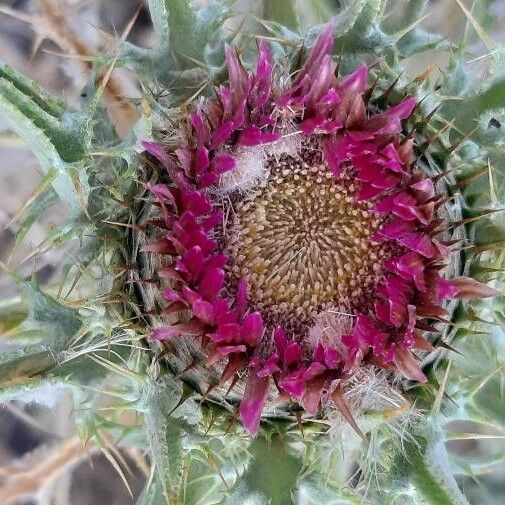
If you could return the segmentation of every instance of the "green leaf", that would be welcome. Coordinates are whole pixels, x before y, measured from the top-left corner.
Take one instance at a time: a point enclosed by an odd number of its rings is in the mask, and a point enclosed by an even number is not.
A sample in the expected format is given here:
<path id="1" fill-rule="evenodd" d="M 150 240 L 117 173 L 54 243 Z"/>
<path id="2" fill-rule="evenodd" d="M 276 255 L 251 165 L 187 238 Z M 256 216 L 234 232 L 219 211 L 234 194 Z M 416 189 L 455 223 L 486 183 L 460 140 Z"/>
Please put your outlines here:
<path id="1" fill-rule="evenodd" d="M 10 101 L 3 93 L 0 86 L 0 113 L 6 117 L 12 130 L 22 137 L 37 158 L 44 172 L 56 171 L 57 175 L 52 183 L 54 189 L 62 201 L 75 213 L 81 212 L 85 206 L 89 189 L 84 169 L 81 165 L 66 163 L 60 156 L 55 146 L 46 134 L 45 130 L 36 125 L 18 106 Z"/>
<path id="2" fill-rule="evenodd" d="M 425 501 L 431 505 L 469 505 L 466 499 L 457 486 L 448 464 L 446 450 L 440 435 L 434 436 L 437 431 L 437 419 L 433 419 L 426 421 L 432 425 L 427 429 L 430 433 L 427 438 L 416 436 L 415 441 L 409 441 L 404 444 L 402 453 L 397 460 L 397 465 L 390 474 L 390 492 L 394 492 L 395 486 L 408 487 L 408 483 L 412 484 Z"/>
<path id="3" fill-rule="evenodd" d="M 11 129 L 22 138 L 37 158 L 45 173 L 56 172 L 52 182 L 54 189 L 63 202 L 75 213 L 82 211 L 86 206 L 89 189 L 86 175 L 82 160 L 87 151 L 91 132 L 86 118 L 76 113 L 67 112 L 63 104 L 50 96 L 35 83 L 22 76 L 3 62 L 0 62 L 0 114 L 6 117 Z"/>
<path id="4" fill-rule="evenodd" d="M 10 82 L 23 94 L 30 99 L 43 110 L 54 117 L 60 117 L 65 112 L 66 108 L 64 103 L 45 91 L 35 82 L 27 78 L 5 63 L 0 60 L 0 79 Z"/>
<path id="5" fill-rule="evenodd" d="M 443 110 L 445 117 L 456 116 L 455 126 L 465 134 L 470 134 L 478 140 L 479 131 L 475 131 L 478 126 L 478 120 L 480 116 L 488 112 L 505 107 L 505 79 L 499 79 L 483 90 L 477 93 L 468 94 L 462 101 L 453 103 L 451 108 Z"/>
<path id="6" fill-rule="evenodd" d="M 304 499 L 303 503 L 311 503 L 319 505 L 362 505 L 364 502 L 362 497 L 357 494 L 353 493 L 349 490 L 343 489 L 343 487 L 336 488 L 328 486 L 327 480 L 322 476 L 314 475 L 307 479 L 304 479 L 300 486 L 300 495 Z"/>
<path id="7" fill-rule="evenodd" d="M 186 20 L 186 25 L 191 24 L 187 21 L 194 17 L 194 13 L 190 8 L 187 0 L 174 0 L 173 5 L 167 0 L 149 0 L 148 5 L 158 46 L 164 48 L 168 48 L 171 41 L 172 34 L 172 30 L 175 26 L 175 19 L 179 17 Z"/>
<path id="8" fill-rule="evenodd" d="M 342 9 L 336 18 L 334 34 L 334 53 L 338 55 L 347 54 L 373 53 L 378 54 L 386 47 L 390 46 L 394 42 L 394 38 L 380 30 L 377 21 L 381 10 L 382 0 L 344 0 L 341 4 Z M 317 26 L 309 30 L 308 41 L 308 46 L 311 46 L 321 30 L 321 26 Z"/>
<path id="9" fill-rule="evenodd" d="M 34 328 L 43 332 L 46 337 L 46 341 L 51 347 L 51 351 L 58 352 L 65 349 L 81 327 L 82 323 L 76 310 L 66 306 L 60 303 L 53 298 L 43 293 L 34 282 L 22 282 L 23 293 L 26 298 L 28 309 L 28 316 L 25 323 L 26 328 Z"/>
<path id="10" fill-rule="evenodd" d="M 259 499 L 258 503 L 267 503 L 271 505 L 286 505 L 292 502 L 296 487 L 297 478 L 302 468 L 302 462 L 290 453 L 285 439 L 277 435 L 273 435 L 268 439 L 260 437 L 254 440 L 249 448 L 252 458 L 245 473 L 239 478 L 234 489 L 226 501 L 226 505 L 238 505 L 244 502 L 246 498 L 255 497 Z"/>
<path id="11" fill-rule="evenodd" d="M 338 17 L 338 21 L 335 28 L 336 44 L 343 40 L 352 36 L 357 35 L 361 37 L 367 34 L 373 24 L 378 18 L 383 0 L 343 0 L 341 4 L 343 8 Z"/>
<path id="12" fill-rule="evenodd" d="M 229 31 L 222 29 L 224 21 L 229 15 L 231 0 L 205 2 L 201 8 L 194 10 L 188 0 L 149 0 L 149 7 L 153 21 L 156 37 L 156 43 L 153 50 L 148 51 L 129 46 L 124 57 L 125 64 L 131 65 L 142 75 L 170 89 L 172 102 L 179 102 L 187 99 L 195 93 L 200 91 L 222 72 L 224 61 L 224 43 L 231 36 Z"/>
<path id="13" fill-rule="evenodd" d="M 25 88 L 18 89 L 14 83 L 0 76 L 0 96 L 3 102 L 10 104 L 36 128 L 42 131 L 57 151 L 62 160 L 70 163 L 78 161 L 82 158 L 86 150 L 87 135 L 86 130 L 86 120 L 79 115 L 64 112 L 57 118 L 39 105 L 40 100 L 35 101 L 32 97 L 35 91 L 29 94 L 24 93 Z M 8 113 L 6 118 L 11 119 Z M 6 108 L 6 113 L 10 109 Z"/>
<path id="14" fill-rule="evenodd" d="M 136 505 L 170 505 L 165 497 L 162 483 L 158 473 L 155 473 L 152 481 L 148 483 L 148 484 L 141 495 L 138 499 Z"/>
<path id="15" fill-rule="evenodd" d="M 222 2 L 209 2 L 203 7 L 196 11 L 192 8 L 188 0 L 149 0 L 149 7 L 157 40 L 158 49 L 165 53 L 168 49 L 178 63 L 179 68 L 187 68 L 194 65 L 189 65 L 191 59 L 202 60 L 202 53 L 207 44 L 213 39 L 214 33 L 222 24 L 229 12 L 228 1 Z"/>
<path id="16" fill-rule="evenodd" d="M 477 96 L 473 101 L 473 105 L 479 114 L 495 109 L 505 107 L 505 79 L 501 79 L 494 82 L 489 88 L 477 95 Z"/>
<path id="17" fill-rule="evenodd" d="M 12 381 L 16 384 L 25 382 L 31 378 L 52 368 L 56 363 L 56 357 L 49 347 L 42 345 L 38 345 L 20 350 L 5 352 L 0 356 L 0 376 L 1 390 L 4 391 L 7 384 Z"/>
<path id="18" fill-rule="evenodd" d="M 55 170 L 51 169 L 44 175 L 42 182 L 36 190 L 36 194 L 33 198 L 32 201 L 28 203 L 26 214 L 19 227 L 16 233 L 14 245 L 14 248 L 18 247 L 34 224 L 38 221 L 43 213 L 57 203 L 58 199 L 58 195 L 56 193 L 50 186 L 54 180 L 57 174 Z"/>
<path id="19" fill-rule="evenodd" d="M 157 381 L 148 384 L 145 402 L 145 419 L 147 432 L 154 464 L 160 480 L 163 486 L 163 492 L 168 503 L 172 503 L 179 493 L 182 475 L 183 453 L 183 441 L 184 431 L 180 423 L 171 414 L 182 399 L 183 391 L 181 384 L 171 377 L 167 375 L 163 381 Z"/>
<path id="20" fill-rule="evenodd" d="M 300 23 L 295 0 L 264 0 L 265 19 L 276 22 L 296 32 L 299 31 Z"/>
<path id="21" fill-rule="evenodd" d="M 388 33 L 393 34 L 402 31 L 415 23 L 422 15 L 428 3 L 428 0 L 411 0 L 407 3 L 403 2 L 403 5 L 398 3 L 386 10 L 387 16 L 381 24 L 382 28 Z"/>
<path id="22" fill-rule="evenodd" d="M 27 316 L 27 311 L 25 305 L 20 297 L 13 297 L 15 298 L 5 299 L 0 301 L 0 334 L 10 332 L 16 328 L 18 328 Z"/>

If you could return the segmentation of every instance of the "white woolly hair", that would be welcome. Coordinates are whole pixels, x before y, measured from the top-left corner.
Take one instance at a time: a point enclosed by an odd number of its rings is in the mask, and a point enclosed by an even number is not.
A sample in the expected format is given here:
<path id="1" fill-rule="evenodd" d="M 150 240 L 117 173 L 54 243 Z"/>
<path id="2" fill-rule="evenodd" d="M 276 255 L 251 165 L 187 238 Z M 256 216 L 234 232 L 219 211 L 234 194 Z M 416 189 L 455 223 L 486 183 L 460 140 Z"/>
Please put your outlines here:
<path id="1" fill-rule="evenodd" d="M 284 134 L 279 140 L 258 146 L 250 147 L 237 147 L 230 153 L 235 157 L 236 165 L 233 170 L 222 175 L 219 182 L 216 192 L 220 195 L 226 195 L 235 192 L 246 192 L 252 190 L 259 184 L 267 179 L 270 174 L 267 157 L 271 157 L 277 160 L 284 154 L 294 157 L 298 157 L 303 138 L 300 132 L 296 131 L 293 125 L 287 121 L 283 121 L 283 125 L 278 127 Z"/>
<path id="2" fill-rule="evenodd" d="M 233 155 L 235 159 L 236 165 L 234 169 L 222 175 L 217 188 L 217 193 L 223 195 L 229 194 L 236 191 L 243 192 L 251 190 L 260 182 L 268 178 L 267 157 L 264 146 L 256 146 L 254 147 L 240 147 L 235 149 Z"/>
<path id="3" fill-rule="evenodd" d="M 346 383 L 343 397 L 357 423 L 368 424 L 377 422 L 387 429 L 393 442 L 398 444 L 401 450 L 406 439 L 415 443 L 411 433 L 412 428 L 420 418 L 421 414 L 417 408 L 390 381 L 389 373 L 385 371 L 372 366 L 356 368 L 350 381 Z M 331 409 L 329 414 L 331 425 L 330 432 L 332 436 L 347 437 L 351 434 L 352 429 L 341 415 L 337 409 Z"/>
<path id="4" fill-rule="evenodd" d="M 277 160 L 282 154 L 286 154 L 290 156 L 297 157 L 300 149 L 303 138 L 301 134 L 297 131 L 293 131 L 284 135 L 278 140 L 274 142 L 264 145 L 264 149 L 266 154 L 273 157 Z"/>
<path id="5" fill-rule="evenodd" d="M 364 451 L 360 460 L 360 481 L 357 486 L 361 491 L 364 500 L 368 494 L 370 485 L 374 480 L 378 485 L 380 481 L 379 475 L 384 471 L 384 453 L 393 446 L 407 457 L 405 445 L 409 443 L 418 444 L 415 438 L 416 426 L 422 417 L 422 413 L 390 382 L 389 372 L 371 366 L 356 370 L 354 376 L 346 385 L 343 397 L 358 425 L 369 432 L 368 443 L 363 447 Z M 353 433 L 352 428 L 342 416 L 337 409 L 331 409 L 329 416 L 330 424 L 330 436 L 343 441 L 347 440 L 352 441 L 357 436 Z M 348 467 L 349 482 L 355 478 L 357 474 L 355 468 Z"/>

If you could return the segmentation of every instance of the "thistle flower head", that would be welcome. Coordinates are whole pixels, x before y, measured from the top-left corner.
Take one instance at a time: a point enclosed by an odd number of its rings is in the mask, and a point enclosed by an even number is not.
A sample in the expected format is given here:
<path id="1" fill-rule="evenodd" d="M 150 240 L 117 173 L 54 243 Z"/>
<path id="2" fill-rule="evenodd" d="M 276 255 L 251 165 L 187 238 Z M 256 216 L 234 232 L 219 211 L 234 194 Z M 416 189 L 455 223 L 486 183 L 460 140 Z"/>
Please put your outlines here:
<path id="1" fill-rule="evenodd" d="M 403 127 L 419 102 L 412 95 L 383 110 L 369 101 L 368 68 L 363 65 L 349 75 L 338 77 L 331 55 L 333 25 L 328 25 L 317 39 L 304 64 L 287 88 L 282 88 L 274 72 L 274 63 L 268 43 L 260 41 L 256 71 L 246 72 L 233 46 L 225 48 L 229 82 L 216 90 L 216 97 L 195 104 L 178 146 L 144 141 L 144 148 L 166 168 L 166 181 L 149 186 L 159 208 L 160 239 L 144 249 L 167 256 L 159 276 L 165 277 L 166 324 L 155 329 L 151 339 L 163 340 L 192 335 L 208 355 L 208 366 L 222 365 L 222 384 L 241 374 L 247 378 L 239 415 L 248 431 L 256 434 L 264 404 L 271 398 L 295 401 L 311 416 L 331 402 L 346 415 L 341 395 L 358 368 L 375 365 L 423 383 L 426 379 L 412 350 L 432 347 L 421 332 L 429 319 L 446 317 L 445 300 L 457 297 L 490 296 L 495 292 L 465 278 L 445 278 L 452 245 L 443 234 L 448 225 L 442 209 L 447 200 L 437 183 L 416 164 L 414 140 Z"/>

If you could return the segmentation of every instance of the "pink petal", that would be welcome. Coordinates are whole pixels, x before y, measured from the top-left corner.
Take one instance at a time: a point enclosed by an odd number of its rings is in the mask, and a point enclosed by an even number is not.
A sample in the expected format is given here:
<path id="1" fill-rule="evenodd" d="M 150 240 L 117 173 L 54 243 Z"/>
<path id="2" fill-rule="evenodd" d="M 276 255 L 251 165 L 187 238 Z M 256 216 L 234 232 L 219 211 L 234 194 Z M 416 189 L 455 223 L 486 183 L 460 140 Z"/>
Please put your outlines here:
<path id="1" fill-rule="evenodd" d="M 414 357 L 411 352 L 406 350 L 400 349 L 396 349 L 395 356 L 392 360 L 400 372 L 406 377 L 421 383 L 425 383 L 427 381 L 426 377 L 423 373 L 417 361 Z"/>
<path id="2" fill-rule="evenodd" d="M 234 169 L 236 164 L 235 158 L 233 156 L 224 154 L 219 154 L 214 157 L 211 163 L 211 168 L 213 172 L 219 175 Z"/>
<path id="3" fill-rule="evenodd" d="M 229 355 L 228 362 L 221 376 L 219 383 L 223 384 L 229 379 L 237 372 L 247 364 L 248 357 L 242 352 L 242 353 L 233 354 Z"/>
<path id="4" fill-rule="evenodd" d="M 216 333 L 211 335 L 211 339 L 216 342 L 232 342 L 238 339 L 240 332 L 240 326 L 235 322 L 229 322 L 231 323 L 220 324 Z"/>
<path id="5" fill-rule="evenodd" d="M 318 109 L 320 106 L 335 105 L 336 105 L 341 102 L 341 99 L 338 93 L 334 88 L 330 88 L 319 100 L 317 103 Z"/>
<path id="6" fill-rule="evenodd" d="M 405 278 L 414 280 L 417 288 L 421 291 L 426 291 L 426 285 L 424 277 L 424 270 L 425 266 L 423 258 L 419 254 L 412 252 L 407 252 L 395 261 L 398 273 Z"/>
<path id="7" fill-rule="evenodd" d="M 258 377 L 255 371 L 251 370 L 245 388 L 244 397 L 240 404 L 239 410 L 240 418 L 246 430 L 253 436 L 257 435 L 259 428 L 260 420 L 262 411 L 268 395 L 269 377 Z"/>
<path id="8" fill-rule="evenodd" d="M 197 318 L 201 320 L 205 323 L 212 326 L 215 322 L 215 317 L 214 308 L 212 304 L 206 301 L 200 299 L 195 301 L 192 305 L 192 310 L 194 314 Z"/>
<path id="9" fill-rule="evenodd" d="M 161 145 L 156 142 L 150 141 L 142 141 L 141 145 L 144 149 L 158 160 L 164 167 L 174 182 L 176 182 L 179 186 L 183 187 L 188 185 L 188 184 L 184 176 L 175 164 L 170 158 Z"/>
<path id="10" fill-rule="evenodd" d="M 214 309 L 216 321 L 220 328 L 226 324 L 235 324 L 238 328 L 237 336 L 240 329 L 235 315 L 233 311 L 231 310 L 227 301 L 223 299 L 218 299 L 213 302 Z"/>
<path id="11" fill-rule="evenodd" d="M 420 201 L 425 201 L 430 199 L 435 196 L 435 189 L 432 179 L 426 178 L 413 184 L 410 186 L 415 192 L 418 196 Z"/>
<path id="12" fill-rule="evenodd" d="M 242 339 L 247 345 L 251 347 L 255 347 L 258 343 L 263 333 L 264 328 L 262 316 L 260 312 L 253 312 L 245 317 L 242 323 L 242 328 L 241 335 Z"/>
<path id="13" fill-rule="evenodd" d="M 391 116 L 396 116 L 401 119 L 406 119 L 410 117 L 417 104 L 417 99 L 413 97 L 405 99 L 397 105 L 387 110 L 386 113 Z"/>
<path id="14" fill-rule="evenodd" d="M 235 353 L 244 353 L 248 350 L 247 349 L 245 345 L 230 345 L 226 346 L 218 346 L 216 349 L 219 354 L 223 356 Z"/>
<path id="15" fill-rule="evenodd" d="M 204 120 L 202 113 L 199 111 L 190 116 L 190 120 L 195 130 L 199 145 L 207 144 L 209 140 L 209 130 L 207 125 Z"/>
<path id="16" fill-rule="evenodd" d="M 383 113 L 372 117 L 366 124 L 365 129 L 372 132 L 377 135 L 390 135 L 398 133 L 401 131 L 401 120 L 409 117 L 417 104 L 417 100 L 414 98 L 408 98 L 399 104 Z"/>
<path id="17" fill-rule="evenodd" d="M 379 233 L 383 237 L 391 239 L 396 240 L 400 239 L 406 232 L 411 232 L 413 228 L 412 224 L 396 219 L 388 223 L 382 227 Z"/>
<path id="18" fill-rule="evenodd" d="M 193 161 L 193 152 L 189 149 L 181 148 L 174 151 L 184 172 L 187 177 L 191 177 L 191 172 Z"/>
<path id="19" fill-rule="evenodd" d="M 177 208 L 175 198 L 172 192 L 169 187 L 165 184 L 151 184 L 147 183 L 146 186 L 156 197 L 163 201 L 166 200 L 175 208 Z"/>
<path id="20" fill-rule="evenodd" d="M 183 299 L 190 303 L 191 304 L 195 303 L 196 300 L 200 300 L 201 298 L 200 294 L 196 292 L 190 288 L 186 285 L 185 284 L 182 288 L 181 292 Z"/>
<path id="21" fill-rule="evenodd" d="M 217 183 L 219 179 L 219 175 L 215 173 L 211 172 L 207 172 L 198 179 L 198 187 L 201 188 L 207 188 Z"/>
<path id="22" fill-rule="evenodd" d="M 392 323 L 390 317 L 390 312 L 389 305 L 384 303 L 376 302 L 374 305 L 375 313 L 377 317 L 378 320 L 387 325 L 392 325 Z"/>
<path id="23" fill-rule="evenodd" d="M 325 377 L 320 375 L 306 382 L 301 402 L 304 409 L 311 415 L 315 415 L 318 411 L 322 392 L 326 382 Z"/>
<path id="24" fill-rule="evenodd" d="M 234 121 L 227 121 L 219 126 L 212 135 L 211 143 L 211 147 L 214 149 L 221 146 L 223 144 L 229 139 L 234 129 Z"/>
<path id="25" fill-rule="evenodd" d="M 187 231 L 194 230 L 198 230 L 200 227 L 197 218 L 193 212 L 186 210 L 180 215 L 178 220 L 173 224 L 174 231 L 181 231 L 181 233 L 185 233 Z"/>
<path id="26" fill-rule="evenodd" d="M 302 355 L 302 350 L 301 345 L 297 342 L 290 342 L 285 349 L 282 355 L 283 356 L 283 360 L 286 366 L 290 366 L 301 361 Z"/>
<path id="27" fill-rule="evenodd" d="M 258 377 L 262 377 L 271 376 L 275 374 L 280 371 L 278 364 L 278 359 L 277 355 L 271 355 L 266 361 L 257 372 Z"/>
<path id="28" fill-rule="evenodd" d="M 316 116 L 310 117 L 302 121 L 299 125 L 300 128 L 305 135 L 309 135 L 312 134 L 324 123 L 325 119 L 323 116 L 317 115 Z"/>
<path id="29" fill-rule="evenodd" d="M 347 94 L 356 94 L 364 92 L 366 88 L 367 83 L 368 79 L 368 69 L 366 65 L 363 65 L 349 75 L 339 87 L 339 89 L 343 92 Z"/>
<path id="30" fill-rule="evenodd" d="M 326 370 L 327 368 L 323 363 L 315 361 L 310 364 L 310 365 L 305 372 L 304 375 L 305 380 L 311 380 L 315 377 L 322 375 Z M 323 355 L 324 353 L 324 347 L 323 349 Z M 324 355 L 323 358 L 324 360 Z"/>
<path id="31" fill-rule="evenodd" d="M 322 139 L 323 153 L 323 158 L 327 165 L 330 170 L 335 177 L 339 177 L 341 170 L 341 165 L 343 160 L 340 158 L 339 153 L 335 148 L 334 144 L 334 140 L 327 138 Z"/>
<path id="32" fill-rule="evenodd" d="M 168 267 L 161 269 L 158 273 L 161 277 L 173 279 L 175 281 L 183 281 L 183 279 L 181 275 L 172 267 Z"/>
<path id="33" fill-rule="evenodd" d="M 256 71 L 255 80 L 251 94 L 254 97 L 253 102 L 253 106 L 257 108 L 261 107 L 267 103 L 271 96 L 272 73 L 273 69 L 273 62 L 270 48 L 268 44 L 265 40 L 261 40 L 259 44 L 259 54 Z"/>
<path id="34" fill-rule="evenodd" d="M 221 210 L 216 210 L 212 212 L 212 213 L 209 217 L 205 219 L 201 222 L 201 226 L 204 231 L 209 231 L 219 224 L 221 224 L 223 219 L 223 215 Z"/>
<path id="35" fill-rule="evenodd" d="M 246 279 L 241 279 L 239 283 L 237 288 L 236 299 L 236 313 L 238 318 L 240 319 L 244 316 L 247 306 L 248 287 Z"/>
<path id="36" fill-rule="evenodd" d="M 197 216 L 201 215 L 206 214 L 212 210 L 211 204 L 207 196 L 200 192 L 196 191 L 190 191 L 186 190 L 181 192 L 181 200 L 186 210 L 193 212 Z"/>
<path id="37" fill-rule="evenodd" d="M 285 375 L 279 379 L 279 387 L 287 393 L 297 398 L 301 398 L 304 390 L 305 384 L 304 374 L 305 370 L 303 368 L 291 373 Z"/>
<path id="38" fill-rule="evenodd" d="M 238 57 L 236 50 L 227 44 L 225 47 L 225 53 L 229 77 L 231 96 L 240 100 L 241 100 L 248 86 L 248 76 L 241 63 Z"/>
<path id="39" fill-rule="evenodd" d="M 181 260 L 177 262 L 176 270 L 186 272 L 191 275 L 192 280 L 196 281 L 203 267 L 204 263 L 204 257 L 201 248 L 198 246 L 194 246 L 188 250 L 184 253 Z"/>
<path id="40" fill-rule="evenodd" d="M 433 244 L 430 237 L 421 233 L 407 233 L 398 240 L 398 242 L 411 250 L 419 253 L 423 256 L 427 258 L 432 258 L 437 255 L 437 250 Z"/>
<path id="41" fill-rule="evenodd" d="M 313 353 L 313 360 L 316 362 L 321 364 L 324 363 L 324 346 L 320 343 L 318 343 Z"/>
<path id="42" fill-rule="evenodd" d="M 163 298 L 168 301 L 184 301 L 179 292 L 171 288 L 166 288 L 163 292 Z"/>
<path id="43" fill-rule="evenodd" d="M 199 335 L 203 333 L 203 329 L 200 322 L 191 322 L 178 324 L 170 326 L 166 326 L 155 329 L 151 335 L 150 340 L 162 340 L 183 335 Z"/>
<path id="44" fill-rule="evenodd" d="M 488 286 L 473 279 L 465 277 L 459 277 L 461 278 L 452 279 L 451 283 L 457 290 L 455 297 L 459 299 L 465 299 L 472 300 L 490 297 L 503 296 L 502 292 Z"/>
<path id="45" fill-rule="evenodd" d="M 193 164 L 196 174 L 200 174 L 204 172 L 208 168 L 210 163 L 209 160 L 209 153 L 206 148 L 202 146 L 198 146 L 195 151 L 193 160 Z"/>
<path id="46" fill-rule="evenodd" d="M 223 286 L 225 275 L 224 270 L 219 268 L 214 268 L 205 272 L 200 282 L 198 290 L 199 294 L 205 299 L 212 300 L 216 297 Z"/>
<path id="47" fill-rule="evenodd" d="M 435 283 L 436 291 L 438 300 L 450 298 L 454 298 L 458 293 L 458 289 L 452 282 L 442 278 L 438 278 Z"/>
<path id="48" fill-rule="evenodd" d="M 284 330 L 281 326 L 278 326 L 274 329 L 273 336 L 276 347 L 278 355 L 283 357 L 287 346 L 287 339 L 286 334 Z"/>
<path id="49" fill-rule="evenodd" d="M 200 247 L 204 256 L 210 255 L 209 254 L 216 249 L 217 244 L 215 240 L 209 238 L 207 234 L 202 230 L 195 230 L 180 235 L 180 239 L 184 246 L 188 249 L 196 245 Z"/>
<path id="50" fill-rule="evenodd" d="M 256 126 L 250 126 L 242 131 L 239 136 L 237 143 L 243 146 L 254 146 L 269 143 L 280 139 L 280 135 L 276 133 L 268 132 L 264 132 Z"/>
<path id="51" fill-rule="evenodd" d="M 327 53 L 323 58 L 318 70 L 318 72 L 315 76 L 311 86 L 306 96 L 309 103 L 314 104 L 322 97 L 325 92 L 327 92 L 334 79 L 334 67 L 331 56 Z"/>
<path id="52" fill-rule="evenodd" d="M 220 269 L 224 268 L 228 260 L 228 256 L 225 254 L 215 254 L 217 255 L 213 255 L 206 260 L 204 266 L 204 270 L 206 271 L 214 268 L 218 268 Z"/>
<path id="53" fill-rule="evenodd" d="M 331 369 L 335 369 L 340 365 L 341 361 L 341 355 L 336 349 L 329 347 L 328 346 L 325 350 L 325 355 L 324 360 L 327 367 Z"/>
<path id="54" fill-rule="evenodd" d="M 331 50 L 333 46 L 333 31 L 335 26 L 333 21 L 328 23 L 321 33 L 320 33 L 315 42 L 300 73 L 297 77 L 295 83 L 299 81 L 306 74 L 317 74 L 322 61 L 325 56 L 331 54 Z"/>

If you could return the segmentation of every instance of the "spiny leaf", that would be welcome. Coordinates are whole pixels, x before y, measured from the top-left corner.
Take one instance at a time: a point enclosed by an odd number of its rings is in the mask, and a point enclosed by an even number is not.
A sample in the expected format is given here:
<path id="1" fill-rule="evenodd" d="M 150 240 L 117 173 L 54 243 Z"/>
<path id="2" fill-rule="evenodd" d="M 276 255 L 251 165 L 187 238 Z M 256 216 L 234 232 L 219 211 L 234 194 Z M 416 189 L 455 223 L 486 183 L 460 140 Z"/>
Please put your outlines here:
<path id="1" fill-rule="evenodd" d="M 42 109 L 28 97 L 23 94 L 11 83 L 0 77 L 0 113 L 7 119 L 12 130 L 22 137 L 38 159 L 44 172 L 55 170 L 57 175 L 52 183 L 56 192 L 63 202 L 75 213 L 81 212 L 85 208 L 88 194 L 88 183 L 83 166 L 78 163 L 67 163 L 63 157 L 73 161 L 84 154 L 84 146 L 80 143 L 83 133 L 79 127 L 75 128 L 70 123 L 74 120 L 68 115 L 62 123 Z"/>
<path id="2" fill-rule="evenodd" d="M 249 450 L 252 455 L 252 459 L 244 475 L 239 478 L 233 490 L 226 501 L 226 505 L 238 505 L 253 497 L 260 497 L 272 505 L 285 505 L 291 503 L 295 488 L 298 475 L 302 467 L 302 461 L 290 454 L 286 440 L 274 434 L 270 439 L 258 438 L 252 442 Z"/>
<path id="3" fill-rule="evenodd" d="M 54 190 L 50 187 L 50 185 L 56 176 L 56 171 L 51 169 L 45 174 L 42 182 L 37 190 L 37 193 L 27 207 L 26 215 L 22 221 L 16 233 L 14 245 L 14 248 L 18 247 L 34 224 L 40 219 L 41 215 L 58 201 L 58 196 Z"/>
<path id="4" fill-rule="evenodd" d="M 52 368 L 56 363 L 56 357 L 49 347 L 42 345 L 38 345 L 20 350 L 2 353 L 0 360 L 0 380 L 2 384 L 2 391 L 11 384 L 16 385 L 28 382 L 35 376 L 44 372 Z"/>
<path id="5" fill-rule="evenodd" d="M 82 324 L 76 310 L 66 306 L 60 303 L 53 298 L 43 293 L 34 282 L 23 282 L 21 285 L 27 301 L 28 315 L 26 322 L 26 327 L 33 327 L 44 332 L 46 336 L 46 342 L 51 345 L 51 349 L 57 352 L 63 350 L 69 343 L 71 339 L 79 330 Z"/>
<path id="6" fill-rule="evenodd" d="M 402 6 L 397 4 L 397 10 L 400 12 L 393 12 L 392 9 L 387 11 L 387 15 L 380 25 L 385 29 L 385 31 L 391 34 L 393 34 L 404 30 L 418 21 L 422 16 L 428 2 L 428 0 L 410 0 L 409 3 Z"/>
<path id="7" fill-rule="evenodd" d="M 148 438 L 150 442 L 154 465 L 162 486 L 166 501 L 170 503 L 178 496 L 181 484 L 183 457 L 183 442 L 184 432 L 183 427 L 175 417 L 169 415 L 178 404 L 182 396 L 183 392 L 181 384 L 167 375 L 164 380 L 149 383 L 147 387 L 147 396 L 145 402 L 145 415 Z"/>
<path id="8" fill-rule="evenodd" d="M 444 465 L 445 461 L 441 461 L 445 456 L 439 452 L 445 450 L 442 446 L 438 446 L 437 451 L 440 461 L 435 461 L 432 457 L 428 460 L 424 454 L 428 451 L 435 449 L 428 446 L 428 441 L 419 437 L 416 441 L 406 443 L 404 447 L 405 455 L 401 457 L 401 462 L 402 470 L 418 492 L 427 503 L 431 505 L 469 505 L 466 499 L 457 488 L 449 469 Z M 392 479 L 399 475 L 394 472 L 391 475 Z M 394 488 L 394 484 L 391 481 L 391 492 Z"/>
<path id="9" fill-rule="evenodd" d="M 35 82 L 27 78 L 5 63 L 0 61 L 0 78 L 1 78 L 11 83 L 22 93 L 38 105 L 42 110 L 55 117 L 59 118 L 66 110 L 65 104 L 52 95 L 44 90 Z"/>
<path id="10" fill-rule="evenodd" d="M 274 21 L 296 32 L 299 30 L 299 18 L 295 0 L 264 0 L 265 17 L 267 20 Z"/>
<path id="11" fill-rule="evenodd" d="M 34 101 L 31 97 L 36 93 L 34 91 L 27 95 L 23 92 L 26 88 L 18 89 L 14 83 L 0 76 L 0 96 L 2 100 L 11 104 L 37 128 L 43 131 L 46 137 L 51 141 L 62 160 L 68 162 L 74 162 L 80 160 L 85 152 L 87 139 L 85 118 L 75 114 L 63 113 L 58 117 L 54 116 L 39 105 L 40 100 Z"/>
<path id="12" fill-rule="evenodd" d="M 19 327 L 22 322 L 27 317 L 27 311 L 25 305 L 20 297 L 13 297 L 15 298 L 5 299 L 0 301 L 0 334 L 4 335 Z"/>

